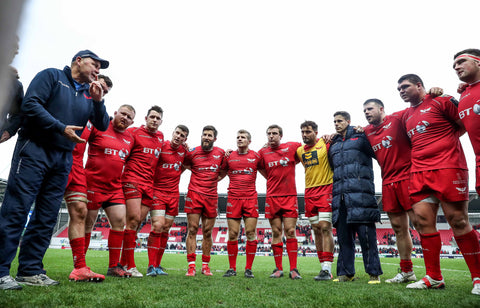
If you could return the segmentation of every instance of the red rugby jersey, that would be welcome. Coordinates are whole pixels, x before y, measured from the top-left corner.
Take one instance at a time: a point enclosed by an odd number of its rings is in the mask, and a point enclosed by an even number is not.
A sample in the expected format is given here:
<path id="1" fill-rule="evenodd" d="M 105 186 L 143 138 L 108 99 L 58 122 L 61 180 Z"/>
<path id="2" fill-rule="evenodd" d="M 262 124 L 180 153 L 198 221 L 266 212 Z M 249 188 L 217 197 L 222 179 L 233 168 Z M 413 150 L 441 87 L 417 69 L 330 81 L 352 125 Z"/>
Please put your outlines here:
<path id="1" fill-rule="evenodd" d="M 125 163 L 131 151 L 134 140 L 129 131 L 119 132 L 114 130 L 111 122 L 108 128 L 104 133 L 93 128 L 89 138 L 88 158 L 85 168 L 87 179 L 88 190 L 100 192 L 110 192 L 122 188 L 121 178 Z"/>
<path id="2" fill-rule="evenodd" d="M 182 166 L 185 159 L 187 151 L 184 146 L 180 146 L 176 149 L 172 148 L 170 141 L 165 141 L 163 145 L 159 159 L 155 170 L 154 183 L 154 189 L 163 193 L 161 194 L 179 196 L 179 183 L 182 170 Z"/>
<path id="3" fill-rule="evenodd" d="M 407 108 L 404 114 L 404 124 L 408 135 L 411 141 L 412 150 L 411 154 L 412 158 L 412 164 L 411 171 L 413 172 L 451 168 L 463 169 L 467 170 L 467 166 L 463 150 L 459 138 L 459 133 L 458 126 L 455 122 L 459 119 L 458 110 L 455 104 L 456 100 L 450 96 L 444 96 L 433 98 L 429 95 L 426 95 L 422 103 L 416 106 Z"/>
<path id="4" fill-rule="evenodd" d="M 261 158 L 261 167 L 266 170 L 267 176 L 267 197 L 284 196 L 297 196 L 295 178 L 295 166 L 299 161 L 296 155 L 296 149 L 303 144 L 296 142 L 281 143 L 277 148 L 266 147 L 259 150 L 259 154 Z"/>
<path id="5" fill-rule="evenodd" d="M 188 189 L 209 196 L 214 197 L 218 196 L 217 188 L 218 180 L 218 176 L 220 172 L 220 167 L 222 163 L 225 153 L 222 149 L 215 147 L 210 151 L 203 151 L 201 147 L 199 146 L 187 153 L 185 164 L 190 166 L 192 172 Z"/>
<path id="6" fill-rule="evenodd" d="M 127 161 L 122 179 L 122 182 L 127 183 L 136 183 L 146 185 L 153 185 L 153 179 L 156 166 L 160 155 L 164 137 L 162 132 L 158 131 L 154 133 L 149 132 L 144 125 L 140 127 L 129 128 L 128 130 L 132 135 L 134 139 L 134 142 L 131 153 Z"/>
<path id="7" fill-rule="evenodd" d="M 235 198 L 257 198 L 256 185 L 257 170 L 260 164 L 260 157 L 258 153 L 252 150 L 248 150 L 246 154 L 241 154 L 237 151 L 233 151 L 228 158 L 224 159 L 221 170 L 227 170 L 229 178 L 228 196 Z"/>
<path id="8" fill-rule="evenodd" d="M 468 85 L 468 86 L 462 94 L 460 98 L 458 109 L 459 116 L 463 123 L 468 133 L 474 152 L 476 156 L 476 166 L 480 166 L 480 81 L 478 81 L 473 84 Z"/>
<path id="9" fill-rule="evenodd" d="M 383 122 L 377 126 L 370 124 L 364 128 L 368 140 L 371 145 L 381 169 L 383 185 L 402 180 L 408 179 L 410 175 L 411 157 L 411 147 L 410 142 L 401 119 L 406 109 L 386 116 Z"/>

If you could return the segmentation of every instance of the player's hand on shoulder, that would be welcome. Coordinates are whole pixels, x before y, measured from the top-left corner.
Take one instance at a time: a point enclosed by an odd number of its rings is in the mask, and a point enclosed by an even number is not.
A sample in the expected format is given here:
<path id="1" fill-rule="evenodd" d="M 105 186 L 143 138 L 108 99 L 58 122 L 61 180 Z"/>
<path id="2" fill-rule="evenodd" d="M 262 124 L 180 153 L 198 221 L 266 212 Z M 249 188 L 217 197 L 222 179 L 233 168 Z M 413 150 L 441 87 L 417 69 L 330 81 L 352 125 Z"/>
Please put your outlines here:
<path id="1" fill-rule="evenodd" d="M 324 141 L 326 143 L 330 143 L 337 134 L 338 133 L 335 133 L 331 134 L 325 134 L 321 137 Z"/>
<path id="2" fill-rule="evenodd" d="M 443 89 L 439 87 L 433 87 L 426 93 L 432 96 L 433 97 L 435 97 L 443 95 Z"/>
<path id="3" fill-rule="evenodd" d="M 228 158 L 233 151 L 232 149 L 227 149 L 226 151 L 225 149 L 225 153 L 224 157 Z"/>
<path id="4" fill-rule="evenodd" d="M 364 132 L 364 128 L 361 126 L 358 125 L 354 127 L 354 131 L 357 133 L 362 133 Z"/>
<path id="5" fill-rule="evenodd" d="M 467 83 L 461 83 L 458 86 L 457 91 L 460 95 L 461 94 L 464 92 L 468 85 Z"/>
<path id="6" fill-rule="evenodd" d="M 84 129 L 80 126 L 67 125 L 64 130 L 63 135 L 71 141 L 77 143 L 85 143 L 86 141 L 86 140 L 79 137 L 75 132 L 75 131 Z"/>

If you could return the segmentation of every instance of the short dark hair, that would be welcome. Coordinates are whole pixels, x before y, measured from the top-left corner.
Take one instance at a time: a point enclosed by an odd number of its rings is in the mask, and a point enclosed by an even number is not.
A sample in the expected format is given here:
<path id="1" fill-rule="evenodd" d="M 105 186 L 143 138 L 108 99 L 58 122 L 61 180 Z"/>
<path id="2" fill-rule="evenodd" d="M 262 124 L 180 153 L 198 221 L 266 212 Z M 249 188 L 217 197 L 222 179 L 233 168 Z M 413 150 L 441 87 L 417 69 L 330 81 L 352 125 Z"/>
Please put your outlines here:
<path id="1" fill-rule="evenodd" d="M 187 126 L 180 124 L 175 127 L 178 128 L 185 132 L 188 137 L 189 131 L 189 130 Z"/>
<path id="2" fill-rule="evenodd" d="M 334 113 L 334 117 L 338 116 L 342 116 L 345 120 L 350 121 L 351 117 L 350 119 L 350 114 L 348 112 L 344 111 L 338 111 Z"/>
<path id="3" fill-rule="evenodd" d="M 210 130 L 214 132 L 214 137 L 216 138 L 218 133 L 216 129 L 213 125 L 208 125 L 204 127 L 202 131 L 202 133 L 207 130 Z"/>
<path id="4" fill-rule="evenodd" d="M 113 83 L 111 79 L 108 76 L 100 74 L 98 75 L 97 75 L 99 80 L 102 79 L 104 80 L 108 88 L 112 88 L 113 87 Z"/>
<path id="5" fill-rule="evenodd" d="M 237 133 L 238 134 L 246 134 L 247 136 L 247 138 L 250 142 L 251 140 L 251 135 L 249 131 L 248 133 L 248 131 L 244 129 L 240 129 Z"/>
<path id="6" fill-rule="evenodd" d="M 459 52 L 454 55 L 454 60 L 459 56 L 463 54 L 470 54 L 475 56 L 480 57 L 480 49 L 476 49 L 470 48 L 471 49 L 466 49 Z"/>
<path id="7" fill-rule="evenodd" d="M 317 132 L 318 130 L 318 125 L 313 121 L 309 121 L 307 120 L 300 125 L 301 130 L 303 128 L 311 127 L 313 130 L 313 131 Z"/>
<path id="8" fill-rule="evenodd" d="M 369 99 L 368 99 L 362 104 L 365 105 L 369 103 L 374 103 L 378 105 L 379 106 L 384 108 L 384 104 L 383 103 L 380 99 L 373 98 Z"/>
<path id="9" fill-rule="evenodd" d="M 281 136 L 283 136 L 283 130 L 280 126 L 276 124 L 273 124 L 269 126 L 266 131 L 268 134 L 268 130 L 272 129 L 276 129 L 275 128 L 279 130 L 280 137 Z"/>
<path id="10" fill-rule="evenodd" d="M 151 111 L 155 111 L 161 115 L 163 118 L 163 109 L 160 107 L 156 105 L 152 106 L 149 110 L 148 109 L 147 116 L 149 115 Z"/>
<path id="11" fill-rule="evenodd" d="M 418 75 L 414 74 L 405 74 L 407 75 L 403 75 L 398 81 L 398 84 L 402 83 L 403 81 L 407 80 L 413 84 L 415 84 L 420 83 L 423 88 L 424 86 L 424 84 L 422 80 Z"/>

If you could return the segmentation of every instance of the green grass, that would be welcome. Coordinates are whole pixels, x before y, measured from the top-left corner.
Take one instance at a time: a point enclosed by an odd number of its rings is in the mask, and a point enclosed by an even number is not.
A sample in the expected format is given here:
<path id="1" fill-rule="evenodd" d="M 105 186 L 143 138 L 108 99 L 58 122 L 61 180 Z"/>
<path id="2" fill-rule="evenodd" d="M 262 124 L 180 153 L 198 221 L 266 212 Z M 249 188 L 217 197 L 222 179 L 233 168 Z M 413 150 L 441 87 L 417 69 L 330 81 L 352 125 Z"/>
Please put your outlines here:
<path id="1" fill-rule="evenodd" d="M 480 307 L 480 297 L 470 294 L 472 286 L 468 270 L 463 260 L 443 259 L 441 264 L 447 287 L 443 290 L 407 290 L 404 285 L 392 285 L 384 283 L 377 285 L 367 285 L 368 275 L 364 273 L 363 264 L 359 258 L 356 262 L 358 280 L 350 283 L 317 282 L 312 279 L 319 271 L 318 259 L 311 257 L 298 257 L 298 267 L 303 279 L 294 282 L 287 277 L 279 279 L 269 279 L 268 277 L 274 267 L 273 257 L 256 257 L 253 268 L 255 279 L 244 279 L 243 274 L 245 257 L 238 256 L 238 277 L 222 278 L 223 273 L 228 267 L 228 256 L 212 256 L 210 266 L 215 276 L 209 277 L 201 275 L 198 270 L 196 277 L 185 277 L 187 263 L 185 255 L 165 254 L 162 264 L 167 270 L 168 276 L 131 279 L 108 278 L 102 283 L 77 283 L 68 281 L 68 276 L 72 268 L 71 250 L 48 249 L 44 262 L 48 276 L 61 282 L 60 286 L 48 287 L 36 287 L 26 286 L 22 291 L 0 291 L 0 307 L 242 307 L 430 307 Z M 100 251 L 88 251 L 87 256 L 87 263 L 94 271 L 105 274 L 108 261 L 108 252 Z M 399 259 L 391 258 L 381 258 L 384 274 L 381 281 L 396 275 Z M 146 252 L 136 253 L 137 268 L 145 274 L 148 261 Z M 415 270 L 418 279 L 425 274 L 423 259 L 414 259 Z M 13 263 L 11 273 L 14 277 L 17 264 Z M 288 269 L 288 258 L 284 257 L 284 269 Z M 197 256 L 197 269 L 199 269 L 201 256 Z"/>

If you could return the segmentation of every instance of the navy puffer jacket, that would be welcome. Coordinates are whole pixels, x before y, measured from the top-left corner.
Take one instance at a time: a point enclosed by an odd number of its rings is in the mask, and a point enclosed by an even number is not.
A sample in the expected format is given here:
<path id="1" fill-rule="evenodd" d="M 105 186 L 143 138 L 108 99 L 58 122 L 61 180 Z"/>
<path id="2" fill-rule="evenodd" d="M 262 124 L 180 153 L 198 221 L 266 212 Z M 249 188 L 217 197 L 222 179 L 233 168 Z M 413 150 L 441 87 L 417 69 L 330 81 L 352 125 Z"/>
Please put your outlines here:
<path id="1" fill-rule="evenodd" d="M 334 172 L 333 179 L 332 218 L 332 222 L 335 227 L 338 220 L 340 203 L 343 197 L 347 210 L 347 223 L 368 223 L 380 221 L 380 213 L 375 199 L 374 176 L 372 164 L 373 151 L 364 133 L 356 133 L 352 126 L 348 126 L 345 138 L 339 134 L 333 139 L 329 151 L 329 156 L 330 164 Z"/>

